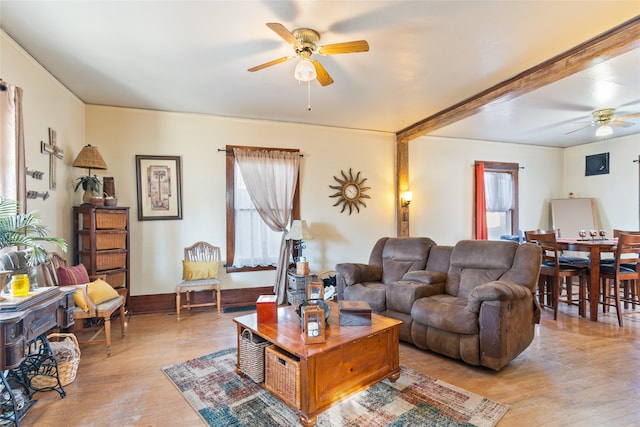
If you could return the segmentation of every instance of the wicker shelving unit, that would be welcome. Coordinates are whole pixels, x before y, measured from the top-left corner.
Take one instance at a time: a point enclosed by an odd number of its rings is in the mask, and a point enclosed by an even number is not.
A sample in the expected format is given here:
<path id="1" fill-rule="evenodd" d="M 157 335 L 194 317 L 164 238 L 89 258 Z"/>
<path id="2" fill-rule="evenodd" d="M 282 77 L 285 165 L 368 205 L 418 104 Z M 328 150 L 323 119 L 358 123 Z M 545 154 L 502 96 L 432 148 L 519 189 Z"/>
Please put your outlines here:
<path id="1" fill-rule="evenodd" d="M 73 206 L 75 262 L 84 264 L 90 276 L 101 275 L 106 276 L 106 281 L 122 294 L 128 297 L 130 282 L 129 216 L 129 207 L 97 207 L 90 205 Z"/>

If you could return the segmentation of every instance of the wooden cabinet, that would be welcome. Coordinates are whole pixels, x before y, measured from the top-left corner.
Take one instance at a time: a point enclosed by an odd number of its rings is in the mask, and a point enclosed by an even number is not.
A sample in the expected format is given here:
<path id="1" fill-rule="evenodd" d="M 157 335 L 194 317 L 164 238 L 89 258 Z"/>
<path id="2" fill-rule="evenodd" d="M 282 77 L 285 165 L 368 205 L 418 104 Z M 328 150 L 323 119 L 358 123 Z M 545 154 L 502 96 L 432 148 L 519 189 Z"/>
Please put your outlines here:
<path id="1" fill-rule="evenodd" d="M 83 263 L 90 275 L 105 275 L 107 281 L 122 294 L 127 296 L 130 284 L 129 207 L 95 207 L 91 205 L 81 205 L 73 207 L 75 258 L 76 263 Z"/>

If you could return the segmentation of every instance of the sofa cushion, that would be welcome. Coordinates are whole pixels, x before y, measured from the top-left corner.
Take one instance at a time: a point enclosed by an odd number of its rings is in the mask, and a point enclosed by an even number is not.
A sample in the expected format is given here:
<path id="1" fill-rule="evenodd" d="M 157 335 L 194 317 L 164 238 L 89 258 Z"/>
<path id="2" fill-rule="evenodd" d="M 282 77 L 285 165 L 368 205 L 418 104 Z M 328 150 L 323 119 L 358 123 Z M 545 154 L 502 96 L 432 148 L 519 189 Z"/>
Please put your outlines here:
<path id="1" fill-rule="evenodd" d="M 409 271 L 425 269 L 430 247 L 436 243 L 428 238 L 396 238 L 387 240 L 382 253 L 382 282 L 386 284 L 399 280 Z"/>
<path id="2" fill-rule="evenodd" d="M 473 288 L 484 283 L 498 279 L 512 267 L 515 254 L 519 246 L 517 242 L 505 241 L 464 240 L 457 243 L 452 252 L 445 291 L 447 294 L 465 298 Z"/>
<path id="3" fill-rule="evenodd" d="M 379 282 L 363 282 L 344 288 L 344 300 L 357 300 L 366 301 L 370 306 L 373 312 L 382 312 L 386 310 L 386 285 Z"/>
<path id="4" fill-rule="evenodd" d="M 467 309 L 467 299 L 453 296 L 446 294 L 441 294 L 417 300 L 414 304 L 411 311 L 411 315 L 414 321 L 423 325 L 459 334 L 478 334 L 479 330 L 478 321 L 478 315 L 472 312 Z"/>

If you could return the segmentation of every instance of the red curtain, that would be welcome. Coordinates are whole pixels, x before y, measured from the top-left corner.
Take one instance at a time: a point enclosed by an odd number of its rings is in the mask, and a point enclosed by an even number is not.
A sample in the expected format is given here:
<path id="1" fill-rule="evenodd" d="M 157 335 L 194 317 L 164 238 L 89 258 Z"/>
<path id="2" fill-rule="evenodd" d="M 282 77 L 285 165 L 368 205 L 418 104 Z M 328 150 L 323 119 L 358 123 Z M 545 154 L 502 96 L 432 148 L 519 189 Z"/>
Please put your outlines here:
<path id="1" fill-rule="evenodd" d="M 487 240 L 488 236 L 486 216 L 486 207 L 485 188 L 484 175 L 485 171 L 484 166 L 484 162 L 476 162 L 475 175 L 475 209 L 476 207 L 475 216 L 475 231 L 476 239 L 481 240 Z"/>

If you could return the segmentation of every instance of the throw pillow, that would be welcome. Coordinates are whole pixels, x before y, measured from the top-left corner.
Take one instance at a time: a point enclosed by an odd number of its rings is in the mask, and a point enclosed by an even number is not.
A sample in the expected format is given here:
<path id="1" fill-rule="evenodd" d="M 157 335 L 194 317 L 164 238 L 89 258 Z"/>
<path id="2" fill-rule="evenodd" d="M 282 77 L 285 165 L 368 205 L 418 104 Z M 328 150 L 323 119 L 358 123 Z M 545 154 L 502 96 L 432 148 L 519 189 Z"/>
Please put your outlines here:
<path id="1" fill-rule="evenodd" d="M 93 304 L 98 305 L 102 303 L 118 297 L 119 295 L 117 291 L 108 283 L 101 279 L 96 279 L 95 281 L 91 282 L 87 285 L 87 295 Z M 74 301 L 77 307 L 88 313 L 88 305 L 83 295 L 82 289 L 78 288 L 74 293 Z"/>
<path id="2" fill-rule="evenodd" d="M 75 305 L 83 311 L 88 313 L 89 309 L 89 308 L 84 296 L 82 288 L 77 288 L 74 293 L 74 301 Z"/>
<path id="3" fill-rule="evenodd" d="M 218 269 L 219 265 L 219 261 L 199 262 L 189 261 L 183 260 L 183 280 L 190 280 L 213 279 L 217 278 Z"/>
<path id="4" fill-rule="evenodd" d="M 60 286 L 76 285 L 81 284 L 86 284 L 90 281 L 86 267 L 82 264 L 70 267 L 59 267 L 57 270 L 58 281 Z"/>
<path id="5" fill-rule="evenodd" d="M 118 292 L 108 283 L 101 279 L 98 279 L 88 284 L 87 288 L 87 292 L 90 299 L 95 305 L 97 305 L 115 298 L 119 296 Z"/>

